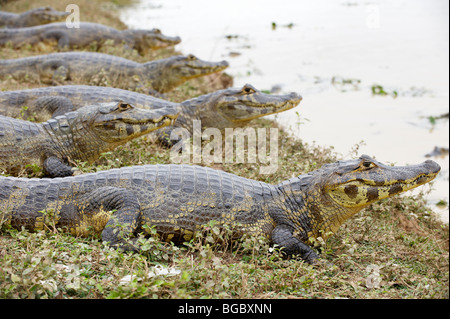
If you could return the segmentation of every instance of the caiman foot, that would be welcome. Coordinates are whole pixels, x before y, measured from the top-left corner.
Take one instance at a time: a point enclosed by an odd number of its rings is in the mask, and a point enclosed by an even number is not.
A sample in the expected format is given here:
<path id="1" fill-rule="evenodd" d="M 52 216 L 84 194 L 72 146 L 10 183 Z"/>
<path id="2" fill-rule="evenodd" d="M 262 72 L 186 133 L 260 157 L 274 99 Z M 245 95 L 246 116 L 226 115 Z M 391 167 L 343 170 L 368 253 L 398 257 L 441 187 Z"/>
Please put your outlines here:
<path id="1" fill-rule="evenodd" d="M 311 264 L 316 264 L 320 258 L 319 256 L 312 248 L 301 241 L 298 238 L 294 237 L 292 231 L 288 227 L 283 225 L 278 225 L 272 232 L 272 241 L 281 247 L 283 252 L 288 255 L 299 255 L 302 259 Z"/>

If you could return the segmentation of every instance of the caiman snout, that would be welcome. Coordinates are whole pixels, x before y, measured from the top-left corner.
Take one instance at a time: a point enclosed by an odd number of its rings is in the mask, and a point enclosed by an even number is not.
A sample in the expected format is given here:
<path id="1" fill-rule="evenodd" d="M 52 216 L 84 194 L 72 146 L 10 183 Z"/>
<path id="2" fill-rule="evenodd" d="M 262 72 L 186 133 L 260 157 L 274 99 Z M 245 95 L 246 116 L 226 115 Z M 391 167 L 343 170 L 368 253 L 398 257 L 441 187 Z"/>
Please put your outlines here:
<path id="1" fill-rule="evenodd" d="M 177 36 L 162 36 L 161 35 L 160 40 L 164 42 L 169 42 L 175 45 L 175 44 L 179 44 L 182 40 L 181 41 L 181 37 Z"/>
<path id="2" fill-rule="evenodd" d="M 207 62 L 199 64 L 199 67 L 202 71 L 202 73 L 206 72 L 209 73 L 218 72 L 223 70 L 229 67 L 229 63 L 227 61 L 223 60 L 224 61 L 216 62 Z"/>
<path id="3" fill-rule="evenodd" d="M 292 91 L 289 95 L 289 97 L 290 99 L 295 101 L 297 104 L 301 102 L 303 98 L 300 94 L 293 92 Z"/>
<path id="4" fill-rule="evenodd" d="M 228 67 L 229 65 L 230 64 L 226 61 L 224 60 L 220 62 L 219 65 L 220 66 L 224 67 Z"/>
<path id="5" fill-rule="evenodd" d="M 434 161 L 430 160 L 426 160 L 423 164 L 428 170 L 429 168 L 430 173 L 438 173 L 441 169 L 440 165 Z"/>

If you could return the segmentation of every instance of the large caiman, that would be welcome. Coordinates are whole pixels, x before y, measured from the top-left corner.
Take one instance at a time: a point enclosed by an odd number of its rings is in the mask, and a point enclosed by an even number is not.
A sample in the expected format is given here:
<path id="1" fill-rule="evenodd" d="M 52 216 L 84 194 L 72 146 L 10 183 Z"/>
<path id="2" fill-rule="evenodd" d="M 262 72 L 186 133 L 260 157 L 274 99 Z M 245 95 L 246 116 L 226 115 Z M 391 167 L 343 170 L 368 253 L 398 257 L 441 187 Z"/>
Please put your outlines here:
<path id="1" fill-rule="evenodd" d="M 140 86 L 162 93 L 169 91 L 188 80 L 221 71 L 228 67 L 228 63 L 224 61 L 218 62 L 209 62 L 199 59 L 193 55 L 181 56 L 176 56 L 144 63 L 139 63 L 123 58 L 107 54 L 92 52 L 62 52 L 50 54 L 13 59 L 0 60 L 0 80 L 10 77 L 21 80 L 32 77 L 41 82 L 52 84 L 62 84 L 65 80 L 70 80 L 75 83 L 83 84 L 90 83 L 99 77 L 106 77 L 109 86 L 131 89 Z"/>
<path id="2" fill-rule="evenodd" d="M 0 28 L 4 27 L 11 28 L 19 28 L 28 27 L 50 23 L 63 20 L 69 15 L 69 12 L 65 12 L 57 11 L 50 7 L 40 7 L 21 13 L 14 13 L 10 12 L 0 11 Z"/>
<path id="3" fill-rule="evenodd" d="M 273 185 L 205 167 L 170 164 L 127 167 L 71 177 L 51 179 L 31 179 L 7 177 L 0 177 L 0 210 L 4 223 L 19 229 L 24 228 L 32 231 L 55 227 L 78 236 L 100 233 L 103 240 L 124 250 L 139 251 L 138 234 L 149 234 L 155 229 L 161 240 L 183 243 L 205 230 L 203 226 L 214 220 L 219 227 L 227 227 L 236 238 L 246 234 L 265 237 L 280 247 L 287 255 L 298 255 L 310 264 L 319 261 L 319 254 L 310 246 L 314 239 L 329 237 L 348 219 L 373 202 L 401 193 L 431 181 L 440 172 L 440 165 L 430 160 L 413 166 L 395 167 L 385 165 L 363 154 L 360 158 L 327 164 L 316 170 Z"/>
<path id="4" fill-rule="evenodd" d="M 52 177 L 73 175 L 75 168 L 71 166 L 76 160 L 85 161 L 91 163 L 97 159 L 101 153 L 109 151 L 133 139 L 170 124 L 176 119 L 176 109 L 170 107 L 151 110 L 141 109 L 121 101 L 86 106 L 75 111 L 61 115 L 42 123 L 37 123 L 6 117 L 0 115 L 0 170 L 12 175 L 16 175 L 28 169 L 32 170 L 34 165 L 43 168 L 44 173 Z"/>
<path id="5" fill-rule="evenodd" d="M 65 22 L 53 23 L 37 26 L 25 28 L 5 29 L 0 29 L 0 47 L 10 43 L 14 48 L 19 48 L 25 45 L 36 45 L 40 43 L 51 47 L 55 47 L 60 50 L 77 49 L 81 49 L 95 45 L 99 48 L 107 41 L 109 40 L 116 44 L 124 44 L 131 49 L 135 49 L 142 55 L 147 54 L 149 50 L 154 50 L 176 45 L 181 42 L 181 38 L 163 35 L 159 29 L 144 30 L 134 29 L 119 30 L 102 24 L 87 22 L 80 22 L 78 28 L 69 28 Z"/>

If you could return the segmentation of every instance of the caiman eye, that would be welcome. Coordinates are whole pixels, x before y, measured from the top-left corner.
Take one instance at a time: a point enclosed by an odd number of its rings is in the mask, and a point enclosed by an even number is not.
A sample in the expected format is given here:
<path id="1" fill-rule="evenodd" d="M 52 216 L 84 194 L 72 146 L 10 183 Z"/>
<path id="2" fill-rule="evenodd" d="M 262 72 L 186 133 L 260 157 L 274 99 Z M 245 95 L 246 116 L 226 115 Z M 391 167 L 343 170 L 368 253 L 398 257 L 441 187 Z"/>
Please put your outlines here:
<path id="1" fill-rule="evenodd" d="M 118 110 L 122 112 L 123 111 L 128 110 L 132 108 L 132 105 L 131 105 L 127 103 L 120 102 L 118 105 Z"/>
<path id="2" fill-rule="evenodd" d="M 365 169 L 369 169 L 374 167 L 376 166 L 373 162 L 365 161 L 362 164 L 362 165 Z"/>
<path id="3" fill-rule="evenodd" d="M 161 30 L 156 28 L 155 28 L 151 30 L 153 31 L 152 32 L 156 34 L 161 34 Z"/>
<path id="4" fill-rule="evenodd" d="M 197 59 L 194 55 L 190 54 L 187 56 L 187 60 L 192 61 L 197 60 Z"/>
<path id="5" fill-rule="evenodd" d="M 252 87 L 248 86 L 244 86 L 242 90 L 241 89 L 241 93 L 246 94 L 251 94 L 256 92 Z"/>

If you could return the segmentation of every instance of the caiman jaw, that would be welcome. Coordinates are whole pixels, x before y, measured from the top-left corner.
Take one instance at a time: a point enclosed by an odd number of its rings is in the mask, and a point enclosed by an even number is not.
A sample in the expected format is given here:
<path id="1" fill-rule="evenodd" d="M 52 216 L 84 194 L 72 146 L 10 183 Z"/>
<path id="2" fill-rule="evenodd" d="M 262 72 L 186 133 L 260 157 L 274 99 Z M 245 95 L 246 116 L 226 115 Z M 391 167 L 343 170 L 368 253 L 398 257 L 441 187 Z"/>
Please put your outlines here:
<path id="1" fill-rule="evenodd" d="M 201 60 L 191 54 L 187 55 L 182 63 L 181 69 L 185 69 L 180 73 L 183 73 L 183 77 L 187 79 L 194 78 L 200 76 L 222 71 L 222 70 L 226 69 L 229 65 L 227 61 L 215 62 L 209 62 Z"/>
<path id="2" fill-rule="evenodd" d="M 43 21 L 52 22 L 60 21 L 70 15 L 70 12 L 55 11 L 50 7 L 45 7 L 41 10 L 37 9 L 36 16 L 38 18 Z"/>
<path id="3" fill-rule="evenodd" d="M 149 132 L 166 126 L 173 125 L 176 119 L 176 116 L 170 115 L 165 115 L 155 119 L 150 120 L 128 119 L 119 119 L 113 120 L 106 122 L 96 123 L 95 126 L 98 127 L 107 127 L 105 126 L 114 127 L 118 127 L 126 125 L 127 127 L 127 133 L 130 135 L 137 133 L 141 131 Z M 129 131 L 131 127 L 134 128 L 133 132 Z"/>
<path id="4" fill-rule="evenodd" d="M 230 121 L 237 123 L 242 122 L 246 122 L 268 115 L 273 114 L 280 113 L 295 107 L 301 102 L 301 96 L 299 100 L 294 101 L 290 100 L 283 103 L 279 105 L 273 105 L 269 104 L 267 105 L 254 103 L 252 104 L 240 104 L 233 107 L 236 109 L 241 109 L 249 114 L 247 115 L 249 116 L 236 118 L 238 117 L 229 118 Z"/>
<path id="5" fill-rule="evenodd" d="M 150 110 L 136 108 L 129 104 L 121 102 L 114 102 L 101 111 L 100 112 L 101 114 L 93 121 L 93 127 L 96 135 L 102 140 L 110 143 L 125 142 L 129 140 L 151 132 L 157 129 L 167 126 L 172 125 L 179 114 L 164 114 L 162 115 L 156 114 Z"/>
<path id="6" fill-rule="evenodd" d="M 421 175 L 410 181 L 400 181 L 394 182 L 381 186 L 376 185 L 372 186 L 370 181 L 362 181 L 356 180 L 343 184 L 329 192 L 329 195 L 337 202 L 343 206 L 348 207 L 365 206 L 375 201 L 387 198 L 400 193 L 405 192 L 428 182 L 436 177 L 437 173 L 433 174 Z"/>
<path id="7" fill-rule="evenodd" d="M 181 42 L 181 38 L 179 37 L 167 37 L 163 38 L 161 37 L 157 39 L 158 42 L 156 46 L 159 48 L 164 48 L 166 47 L 175 45 Z"/>
<path id="8" fill-rule="evenodd" d="M 302 96 L 293 92 L 289 94 L 281 95 L 272 95 L 263 93 L 247 83 L 241 90 L 233 95 L 225 97 L 225 103 L 217 108 L 225 118 L 234 123 L 247 122 L 260 117 L 285 111 L 297 106 L 302 101 Z"/>
<path id="9" fill-rule="evenodd" d="M 400 193 L 402 193 L 429 182 L 435 178 L 440 170 L 440 166 L 436 163 L 432 161 L 427 161 L 421 164 L 413 166 L 408 170 L 408 166 L 404 167 L 392 167 L 386 166 L 380 163 L 381 165 L 373 168 L 373 173 L 381 176 L 381 180 L 377 180 L 368 178 L 372 173 L 370 171 L 354 173 L 355 178 L 350 178 L 345 182 L 326 187 L 326 193 L 337 203 L 342 206 L 349 208 L 362 208 L 378 200 L 384 199 Z M 347 174 L 352 175 L 352 171 Z"/>
<path id="10" fill-rule="evenodd" d="M 173 124 L 177 117 L 176 115 L 165 115 L 158 118 L 153 119 L 151 120 L 155 126 L 159 128 L 160 127 Z M 115 120 L 115 123 L 124 123 L 134 125 L 140 125 L 153 124 L 148 120 L 143 120 L 127 118 L 125 119 Z"/>
<path id="11" fill-rule="evenodd" d="M 132 136 L 140 134 L 145 134 L 153 131 L 160 128 L 171 125 L 173 122 L 175 120 L 167 116 L 165 116 L 157 120 L 153 120 L 152 122 L 154 123 L 148 122 L 140 122 L 142 123 L 131 121 L 132 122 L 127 121 L 123 121 L 124 124 L 125 122 L 126 128 L 126 134 L 130 136 Z"/>
<path id="12" fill-rule="evenodd" d="M 166 47 L 175 45 L 181 42 L 181 38 L 177 36 L 173 37 L 163 35 L 159 29 L 153 29 L 152 31 L 154 39 L 154 48 L 164 48 Z"/>

